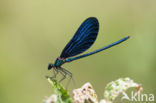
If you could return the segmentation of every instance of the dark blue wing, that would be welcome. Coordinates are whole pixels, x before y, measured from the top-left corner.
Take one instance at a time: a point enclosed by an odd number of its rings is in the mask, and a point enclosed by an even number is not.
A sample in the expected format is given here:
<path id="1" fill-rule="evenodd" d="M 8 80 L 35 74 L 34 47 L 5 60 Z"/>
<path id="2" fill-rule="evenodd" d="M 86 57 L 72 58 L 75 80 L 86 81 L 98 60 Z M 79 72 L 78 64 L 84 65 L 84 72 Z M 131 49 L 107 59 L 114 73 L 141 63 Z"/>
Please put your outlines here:
<path id="1" fill-rule="evenodd" d="M 98 32 L 99 28 L 99 24 L 97 19 L 94 17 L 89 17 L 91 18 L 86 19 L 81 25 L 73 37 L 70 41 L 66 46 L 62 52 L 60 57 L 62 58 L 66 58 L 74 56 L 79 54 L 85 51 L 89 48 L 90 48 L 92 44 L 93 44 L 96 39 Z"/>

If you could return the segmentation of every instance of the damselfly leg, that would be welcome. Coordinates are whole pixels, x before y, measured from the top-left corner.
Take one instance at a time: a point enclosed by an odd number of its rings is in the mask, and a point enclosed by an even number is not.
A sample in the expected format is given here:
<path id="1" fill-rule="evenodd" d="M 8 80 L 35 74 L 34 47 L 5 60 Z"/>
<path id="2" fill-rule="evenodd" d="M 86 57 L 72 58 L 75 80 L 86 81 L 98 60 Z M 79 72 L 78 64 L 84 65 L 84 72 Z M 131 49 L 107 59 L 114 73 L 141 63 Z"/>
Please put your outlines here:
<path id="1" fill-rule="evenodd" d="M 72 79 L 74 87 L 75 88 L 76 88 L 76 84 L 73 78 L 72 73 L 67 70 L 63 68 L 59 68 L 59 72 L 63 75 L 63 77 L 59 82 L 63 81 L 66 77 L 67 74 L 70 78 L 67 83 L 66 88 L 67 88 L 71 80 Z"/>
<path id="2" fill-rule="evenodd" d="M 64 77 L 62 77 L 60 81 L 59 79 L 59 83 L 65 79 L 67 74 L 61 70 L 59 70 L 59 73 Z"/>
<path id="3" fill-rule="evenodd" d="M 46 78 L 55 79 L 58 73 L 58 70 L 55 68 L 53 68 L 53 76 L 52 77 L 46 76 Z"/>

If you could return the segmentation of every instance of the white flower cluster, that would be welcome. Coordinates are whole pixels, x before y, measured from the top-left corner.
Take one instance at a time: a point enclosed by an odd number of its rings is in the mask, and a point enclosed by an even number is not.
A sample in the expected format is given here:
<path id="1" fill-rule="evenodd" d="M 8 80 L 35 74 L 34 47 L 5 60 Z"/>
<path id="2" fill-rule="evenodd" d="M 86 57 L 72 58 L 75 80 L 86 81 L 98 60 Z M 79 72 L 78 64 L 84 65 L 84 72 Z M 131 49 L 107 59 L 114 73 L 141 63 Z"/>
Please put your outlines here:
<path id="1" fill-rule="evenodd" d="M 50 97 L 46 97 L 43 101 L 43 103 L 56 103 L 57 99 L 57 95 L 56 94 L 52 94 Z"/>
<path id="2" fill-rule="evenodd" d="M 126 90 L 132 87 L 135 87 L 137 91 L 135 95 L 139 94 L 143 89 L 140 84 L 135 83 L 134 81 L 129 78 L 119 78 L 118 80 L 110 82 L 111 83 L 108 83 L 105 89 L 104 95 L 104 99 L 103 99 L 99 102 L 98 102 L 96 93 L 95 92 L 95 91 L 90 83 L 88 83 L 84 84 L 81 88 L 75 89 L 73 91 L 73 103 L 113 103 L 116 97 L 121 93 L 124 95 Z M 57 95 L 54 94 L 49 97 L 47 97 L 44 101 L 44 103 L 57 103 Z M 124 97 L 120 99 L 126 98 L 127 97 Z M 62 102 L 65 103 L 67 102 Z"/>
<path id="3" fill-rule="evenodd" d="M 91 84 L 89 83 L 87 83 L 80 88 L 73 90 L 73 95 L 74 103 L 85 103 L 85 101 L 91 103 L 89 102 L 94 103 L 98 103 L 97 98 L 97 96 Z"/>
<path id="4" fill-rule="evenodd" d="M 108 101 L 113 101 L 120 93 L 124 93 L 128 88 L 135 87 L 137 88 L 137 90 L 136 94 L 141 92 L 142 90 L 142 89 L 141 85 L 140 85 L 136 83 L 132 80 L 129 78 L 119 78 L 119 79 L 108 84 L 107 85 L 105 89 L 104 96 L 105 100 Z"/>

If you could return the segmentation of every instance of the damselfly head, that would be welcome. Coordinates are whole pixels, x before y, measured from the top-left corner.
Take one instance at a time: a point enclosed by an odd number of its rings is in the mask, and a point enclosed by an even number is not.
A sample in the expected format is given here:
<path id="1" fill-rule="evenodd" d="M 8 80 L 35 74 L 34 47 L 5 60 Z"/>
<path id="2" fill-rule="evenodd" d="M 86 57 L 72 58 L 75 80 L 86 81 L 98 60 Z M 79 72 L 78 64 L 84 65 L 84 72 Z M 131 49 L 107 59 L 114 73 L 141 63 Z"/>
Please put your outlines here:
<path id="1" fill-rule="evenodd" d="M 49 70 L 54 67 L 54 64 L 51 64 L 51 62 L 48 66 L 48 70 Z"/>

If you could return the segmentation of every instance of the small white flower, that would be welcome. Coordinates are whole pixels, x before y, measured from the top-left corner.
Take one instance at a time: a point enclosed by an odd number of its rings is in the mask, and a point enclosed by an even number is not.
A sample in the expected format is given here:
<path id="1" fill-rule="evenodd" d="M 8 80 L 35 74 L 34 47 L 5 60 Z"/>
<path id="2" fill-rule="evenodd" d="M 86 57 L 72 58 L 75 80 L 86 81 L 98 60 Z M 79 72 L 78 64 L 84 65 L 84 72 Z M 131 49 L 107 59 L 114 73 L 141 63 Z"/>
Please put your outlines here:
<path id="1" fill-rule="evenodd" d="M 45 103 L 55 103 L 57 100 L 57 95 L 53 94 L 49 97 L 47 97 L 42 101 Z"/>
<path id="2" fill-rule="evenodd" d="M 94 103 L 98 103 L 96 94 L 91 84 L 89 83 L 84 84 L 81 88 L 80 88 L 73 90 L 73 93 L 74 103 L 85 103 L 85 101 L 92 101 Z"/>

